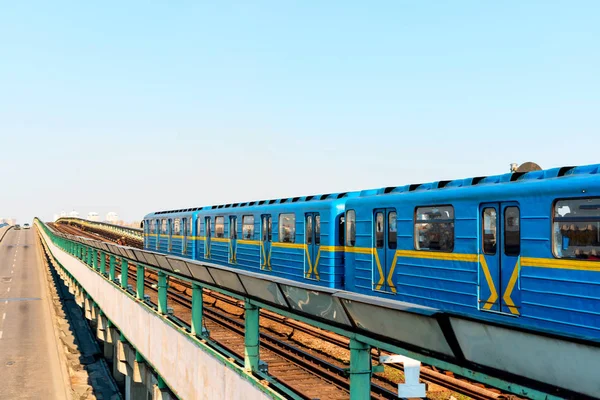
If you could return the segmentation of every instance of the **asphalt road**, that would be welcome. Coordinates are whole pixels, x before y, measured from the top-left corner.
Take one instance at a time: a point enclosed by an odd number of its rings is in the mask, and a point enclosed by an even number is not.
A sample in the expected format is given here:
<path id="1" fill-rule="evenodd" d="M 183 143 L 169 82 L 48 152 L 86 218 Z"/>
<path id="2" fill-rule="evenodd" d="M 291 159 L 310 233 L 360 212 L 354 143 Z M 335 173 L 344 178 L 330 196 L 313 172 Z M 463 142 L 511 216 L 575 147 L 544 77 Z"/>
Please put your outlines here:
<path id="1" fill-rule="evenodd" d="M 34 228 L 25 230 L 9 231 L 0 244 L 0 399 L 67 399 L 67 391 L 50 312 L 50 302 L 36 241 Z"/>

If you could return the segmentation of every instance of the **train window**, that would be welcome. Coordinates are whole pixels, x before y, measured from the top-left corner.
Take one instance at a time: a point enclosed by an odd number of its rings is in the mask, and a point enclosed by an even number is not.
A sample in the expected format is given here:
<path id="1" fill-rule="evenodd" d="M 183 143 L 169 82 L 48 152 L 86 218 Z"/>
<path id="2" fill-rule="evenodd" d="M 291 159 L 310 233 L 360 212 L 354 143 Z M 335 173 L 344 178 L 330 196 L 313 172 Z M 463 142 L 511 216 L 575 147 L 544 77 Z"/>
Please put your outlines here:
<path id="1" fill-rule="evenodd" d="M 244 215 L 242 218 L 242 235 L 243 239 L 250 240 L 252 240 L 254 236 L 254 216 L 252 215 Z"/>
<path id="2" fill-rule="evenodd" d="M 454 247 L 454 210 L 452 206 L 428 206 L 426 207 L 417 207 L 415 211 L 415 248 L 418 250 L 452 252 Z"/>
<path id="3" fill-rule="evenodd" d="M 287 243 L 295 243 L 295 214 L 291 213 L 285 214 L 279 214 L 279 241 Z"/>
<path id="4" fill-rule="evenodd" d="M 201 231 L 202 233 L 201 226 L 201 218 L 197 218 L 196 227 L 197 236 L 201 236 Z"/>
<path id="5" fill-rule="evenodd" d="M 193 218 L 191 215 L 190 218 L 188 220 L 189 225 L 188 230 L 188 235 L 192 236 L 193 230 Z"/>
<path id="6" fill-rule="evenodd" d="M 223 238 L 224 236 L 224 217 L 222 216 L 219 216 L 215 217 L 215 237 L 218 238 Z"/>
<path id="7" fill-rule="evenodd" d="M 237 239 L 237 217 L 235 216 L 230 216 L 230 223 L 229 234 L 231 239 Z"/>
<path id="8" fill-rule="evenodd" d="M 568 258 L 593 261 L 600 261 L 600 197 L 584 198 L 560 200 L 555 202 L 553 210 L 553 247 L 554 255 L 559 258 Z"/>
<path id="9" fill-rule="evenodd" d="M 156 220 L 154 219 L 152 220 L 150 220 L 150 233 L 155 234 L 156 232 Z"/>
<path id="10" fill-rule="evenodd" d="M 179 218 L 175 218 L 173 224 L 173 235 L 180 235 L 181 233 L 181 219 Z"/>
<path id="11" fill-rule="evenodd" d="M 483 221 L 483 250 L 484 254 L 492 255 L 496 255 L 497 241 L 497 213 L 495 208 L 491 207 L 489 208 L 484 208 L 482 213 Z"/>
<path id="12" fill-rule="evenodd" d="M 397 249 L 397 213 L 394 211 L 388 213 L 388 249 Z"/>
<path id="13" fill-rule="evenodd" d="M 346 223 L 345 221 L 346 229 L 346 246 L 352 247 L 355 246 L 356 238 L 356 216 L 354 210 L 348 210 L 346 213 Z"/>
<path id="14" fill-rule="evenodd" d="M 262 240 L 265 241 L 271 242 L 272 240 L 272 219 L 271 215 L 263 215 L 262 218 Z"/>
<path id="15" fill-rule="evenodd" d="M 270 214 L 268 217 L 268 240 L 271 241 L 272 241 L 272 218 Z"/>
<path id="16" fill-rule="evenodd" d="M 513 256 L 518 256 L 520 253 L 520 212 L 519 207 L 511 206 L 505 208 L 504 213 L 504 250 L 506 255 Z"/>
<path id="17" fill-rule="evenodd" d="M 320 245 L 320 215 L 316 214 L 314 218 L 314 223 L 315 241 L 315 245 Z"/>
<path id="18" fill-rule="evenodd" d="M 313 216 L 309 214 L 306 218 L 306 227 L 305 231 L 306 244 L 312 244 L 313 232 Z"/>
<path id="19" fill-rule="evenodd" d="M 375 226 L 376 244 L 376 248 L 383 248 L 384 244 L 384 216 L 383 212 L 377 212 L 375 216 Z"/>
<path id="20" fill-rule="evenodd" d="M 167 234 L 167 221 L 166 219 L 162 219 L 161 224 L 161 234 Z"/>
<path id="21" fill-rule="evenodd" d="M 338 216 L 338 245 L 340 246 L 344 246 L 345 223 L 345 216 L 346 215 L 342 214 Z"/>
<path id="22" fill-rule="evenodd" d="M 211 217 L 205 217 L 205 236 L 206 238 L 210 238 L 211 236 Z"/>

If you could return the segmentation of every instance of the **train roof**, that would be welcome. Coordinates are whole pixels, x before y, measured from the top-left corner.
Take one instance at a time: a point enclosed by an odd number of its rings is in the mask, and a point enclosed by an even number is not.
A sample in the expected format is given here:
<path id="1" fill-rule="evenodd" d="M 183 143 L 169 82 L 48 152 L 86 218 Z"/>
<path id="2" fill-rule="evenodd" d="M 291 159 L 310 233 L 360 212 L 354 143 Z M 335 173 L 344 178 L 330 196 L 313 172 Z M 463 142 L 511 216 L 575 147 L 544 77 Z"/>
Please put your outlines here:
<path id="1" fill-rule="evenodd" d="M 570 166 L 526 172 L 514 172 L 491 176 L 483 176 L 450 180 L 435 181 L 427 183 L 411 184 L 400 186 L 393 186 L 375 189 L 370 189 L 359 191 L 324 194 L 286 198 L 235 203 L 161 211 L 149 214 L 153 216 L 169 214 L 222 209 L 236 209 L 253 206 L 286 204 L 317 201 L 330 201 L 358 197 L 367 197 L 385 194 L 392 194 L 431 190 L 438 190 L 446 188 L 455 188 L 468 187 L 491 184 L 506 184 L 516 182 L 550 179 L 578 175 L 587 175 L 600 174 L 600 164 L 593 164 L 584 166 Z"/>
<path id="2" fill-rule="evenodd" d="M 360 196 L 361 192 L 356 191 L 354 192 L 346 192 L 323 194 L 276 199 L 266 200 L 258 200 L 246 202 L 235 203 L 207 206 L 197 207 L 155 212 L 147 215 L 150 216 L 155 216 L 159 215 L 183 213 L 198 211 L 205 211 L 223 209 L 236 210 L 240 208 L 245 208 L 254 206 L 291 204 L 307 202 L 333 202 L 337 200 Z"/>

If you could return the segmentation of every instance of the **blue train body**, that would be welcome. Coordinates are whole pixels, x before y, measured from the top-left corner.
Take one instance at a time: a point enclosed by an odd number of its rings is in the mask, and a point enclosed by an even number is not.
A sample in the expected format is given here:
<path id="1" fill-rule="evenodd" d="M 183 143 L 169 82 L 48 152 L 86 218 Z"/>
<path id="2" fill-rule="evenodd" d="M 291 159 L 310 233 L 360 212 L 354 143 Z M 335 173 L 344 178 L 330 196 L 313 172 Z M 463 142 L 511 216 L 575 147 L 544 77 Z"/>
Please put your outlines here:
<path id="1" fill-rule="evenodd" d="M 445 311 L 600 342 L 600 165 L 593 165 L 394 187 L 358 192 L 213 206 L 148 214 L 144 221 L 145 248 L 157 251 L 318 285 L 433 307 Z"/>

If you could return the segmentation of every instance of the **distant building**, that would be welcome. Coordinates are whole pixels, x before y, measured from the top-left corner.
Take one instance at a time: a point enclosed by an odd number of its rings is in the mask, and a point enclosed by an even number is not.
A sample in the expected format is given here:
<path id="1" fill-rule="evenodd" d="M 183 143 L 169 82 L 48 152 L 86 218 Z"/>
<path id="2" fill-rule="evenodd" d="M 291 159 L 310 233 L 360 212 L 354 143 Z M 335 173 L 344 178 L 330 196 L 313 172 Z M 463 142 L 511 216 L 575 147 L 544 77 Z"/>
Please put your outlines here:
<path id="1" fill-rule="evenodd" d="M 95 212 L 89 212 L 87 218 L 88 220 L 92 221 L 96 221 L 96 222 L 100 220 L 99 214 Z"/>
<path id="2" fill-rule="evenodd" d="M 119 221 L 119 217 L 117 213 L 113 212 L 110 212 L 106 214 L 106 220 L 108 223 L 115 224 Z"/>
<path id="3" fill-rule="evenodd" d="M 79 218 L 79 213 L 76 211 L 75 210 L 71 211 L 68 215 L 70 217 L 75 218 Z"/>

